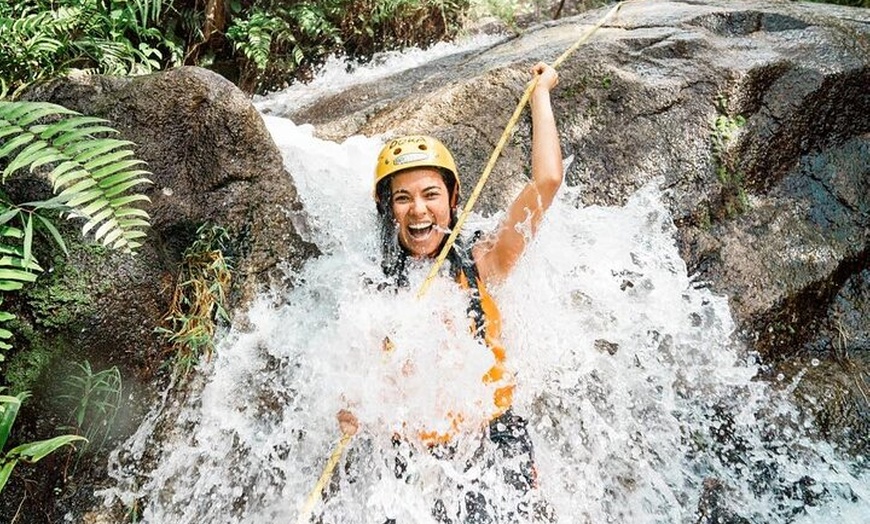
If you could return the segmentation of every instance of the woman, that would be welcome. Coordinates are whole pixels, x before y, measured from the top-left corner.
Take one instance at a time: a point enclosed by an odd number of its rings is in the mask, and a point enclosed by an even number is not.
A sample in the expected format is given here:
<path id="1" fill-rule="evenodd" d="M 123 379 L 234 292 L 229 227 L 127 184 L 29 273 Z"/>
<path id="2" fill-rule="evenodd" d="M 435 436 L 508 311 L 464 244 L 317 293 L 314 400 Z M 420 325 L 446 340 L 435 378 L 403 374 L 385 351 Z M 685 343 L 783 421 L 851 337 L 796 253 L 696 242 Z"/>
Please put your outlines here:
<path id="1" fill-rule="evenodd" d="M 469 250 L 455 245 L 449 256 L 454 275 L 461 286 L 472 289 L 470 311 L 477 335 L 493 352 L 497 363 L 483 379 L 496 385 L 494 403 L 497 408 L 489 427 L 488 436 L 505 458 L 527 457 L 512 471 L 505 471 L 509 483 L 524 493 L 535 487 L 531 445 L 523 420 L 510 412 L 513 383 L 504 366 L 505 352 L 498 341 L 499 321 L 497 308 L 485 288 L 505 279 L 518 261 L 531 235 L 535 234 L 563 179 L 562 156 L 549 92 L 558 84 L 558 75 L 552 67 L 540 62 L 531 69 L 538 80 L 530 98 L 532 118 L 532 178 L 509 207 L 505 218 L 496 231 L 474 243 Z M 457 170 L 451 154 L 437 139 L 425 136 L 407 136 L 390 141 L 380 153 L 375 172 L 375 198 L 379 215 L 382 219 L 383 269 L 393 286 L 407 286 L 406 266 L 410 259 L 434 259 L 441 250 L 456 221 L 460 186 Z M 466 522 L 487 522 L 498 518 L 479 494 L 470 495 L 466 503 Z M 337 416 L 342 433 L 354 435 L 358 428 L 358 422 L 352 413 L 343 409 Z M 448 442 L 451 435 L 427 434 L 420 438 L 433 446 Z M 450 521 L 444 506 L 434 512 L 440 521 Z"/>

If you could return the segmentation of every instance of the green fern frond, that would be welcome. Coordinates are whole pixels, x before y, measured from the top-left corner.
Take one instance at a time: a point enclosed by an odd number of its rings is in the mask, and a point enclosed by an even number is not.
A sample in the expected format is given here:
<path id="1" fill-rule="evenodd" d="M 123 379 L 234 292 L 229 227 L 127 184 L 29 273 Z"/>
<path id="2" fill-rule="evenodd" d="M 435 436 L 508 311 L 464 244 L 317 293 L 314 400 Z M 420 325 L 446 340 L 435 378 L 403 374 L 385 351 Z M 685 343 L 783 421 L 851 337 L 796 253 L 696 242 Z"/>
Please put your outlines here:
<path id="1" fill-rule="evenodd" d="M 132 157 L 131 142 L 97 135 L 116 132 L 101 119 L 83 116 L 64 107 L 48 103 L 0 101 L 0 142 L 0 159 L 10 159 L 2 174 L 2 180 L 22 169 L 32 170 L 50 164 L 54 166 L 48 174 L 58 201 L 66 205 L 73 215 L 84 218 L 83 235 L 93 231 L 94 238 L 107 247 L 131 251 L 141 244 L 135 240 L 146 236 L 143 230 L 149 227 L 147 212 L 131 207 L 132 203 L 150 200 L 145 195 L 128 193 L 138 185 L 152 183 L 147 177 L 150 173 L 142 169 L 143 162 Z M 48 118 L 59 119 L 49 124 L 39 123 Z"/>

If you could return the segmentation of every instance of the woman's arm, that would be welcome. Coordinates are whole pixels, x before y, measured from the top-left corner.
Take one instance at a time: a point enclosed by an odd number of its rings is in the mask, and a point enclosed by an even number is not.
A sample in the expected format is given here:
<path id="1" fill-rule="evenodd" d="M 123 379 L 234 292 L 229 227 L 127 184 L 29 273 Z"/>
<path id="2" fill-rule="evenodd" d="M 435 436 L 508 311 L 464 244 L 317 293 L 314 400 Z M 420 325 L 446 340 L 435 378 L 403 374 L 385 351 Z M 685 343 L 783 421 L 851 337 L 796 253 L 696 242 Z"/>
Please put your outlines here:
<path id="1" fill-rule="evenodd" d="M 562 158 L 558 134 L 550 99 L 550 91 L 558 84 L 558 75 L 553 68 L 543 63 L 538 63 L 532 69 L 533 74 L 538 75 L 538 81 L 530 99 L 532 119 L 532 178 L 509 207 L 505 218 L 493 236 L 475 245 L 473 252 L 480 276 L 487 282 L 501 281 L 509 274 L 521 255 L 527 242 L 536 232 L 545 212 L 552 202 L 563 180 Z"/>

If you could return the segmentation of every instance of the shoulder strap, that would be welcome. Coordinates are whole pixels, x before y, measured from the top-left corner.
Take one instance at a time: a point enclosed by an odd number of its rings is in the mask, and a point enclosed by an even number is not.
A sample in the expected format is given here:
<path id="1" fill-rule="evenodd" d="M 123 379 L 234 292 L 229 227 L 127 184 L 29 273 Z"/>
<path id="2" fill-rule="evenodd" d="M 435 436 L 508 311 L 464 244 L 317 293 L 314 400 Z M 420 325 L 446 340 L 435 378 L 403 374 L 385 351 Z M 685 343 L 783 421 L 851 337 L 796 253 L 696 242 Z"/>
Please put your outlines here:
<path id="1" fill-rule="evenodd" d="M 475 262 L 471 253 L 471 248 L 468 248 L 465 253 L 458 256 L 459 262 L 459 269 L 465 277 L 471 290 L 470 301 L 467 311 L 469 316 L 474 323 L 474 335 L 484 341 L 485 333 L 485 318 L 479 291 L 479 273 Z M 474 237 L 474 241 L 480 236 L 480 232 L 477 232 Z"/>

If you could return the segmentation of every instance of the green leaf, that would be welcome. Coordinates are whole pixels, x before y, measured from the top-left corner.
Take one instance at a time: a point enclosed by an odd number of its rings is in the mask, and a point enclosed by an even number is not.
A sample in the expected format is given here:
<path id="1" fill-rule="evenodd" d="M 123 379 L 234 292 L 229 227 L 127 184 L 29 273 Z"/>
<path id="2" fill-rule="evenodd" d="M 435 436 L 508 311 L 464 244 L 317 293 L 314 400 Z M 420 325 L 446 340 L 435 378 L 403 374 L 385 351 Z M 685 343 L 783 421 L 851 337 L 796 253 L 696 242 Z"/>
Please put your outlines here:
<path id="1" fill-rule="evenodd" d="M 19 282 L 13 281 L 7 281 L 0 277 L 0 291 L 14 291 L 19 290 L 23 288 L 23 284 Z"/>
<path id="2" fill-rule="evenodd" d="M 7 455 L 19 457 L 33 463 L 37 462 L 49 454 L 64 446 L 77 441 L 87 441 L 84 437 L 76 435 L 62 435 L 50 439 L 22 444 L 9 451 Z"/>
<path id="3" fill-rule="evenodd" d="M 80 206 L 95 199 L 102 198 L 104 195 L 102 190 L 98 189 L 95 189 L 87 191 L 78 194 L 65 203 L 69 206 L 75 208 Z"/>
<path id="4" fill-rule="evenodd" d="M 78 117 L 72 117 L 63 119 L 55 123 L 46 126 L 39 132 L 42 139 L 49 140 L 56 135 L 74 129 L 100 129 L 93 132 L 116 132 L 113 128 L 100 125 L 89 128 L 82 128 L 81 126 L 96 124 L 102 124 L 107 123 L 107 120 L 100 118 L 89 116 L 82 116 Z"/>
<path id="5" fill-rule="evenodd" d="M 130 229 L 136 227 L 148 227 L 151 225 L 148 221 L 140 219 L 122 219 L 118 221 L 122 228 L 126 229 Z M 116 218 L 118 215 L 116 212 Z"/>
<path id="6" fill-rule="evenodd" d="M 100 155 L 103 155 L 122 147 L 133 145 L 132 142 L 113 139 L 98 139 L 94 140 L 79 142 L 69 149 L 75 148 L 76 152 L 74 158 L 75 161 L 83 164 Z"/>
<path id="7" fill-rule="evenodd" d="M 62 106 L 56 104 L 36 102 L 35 103 L 26 104 L 31 107 L 16 119 L 18 124 L 22 126 L 26 126 L 44 117 L 52 115 L 78 115 L 79 113 Z"/>
<path id="8" fill-rule="evenodd" d="M 11 226 L 0 225 L 0 236 L 2 236 L 19 239 L 23 237 L 23 232 L 18 228 Z"/>
<path id="9" fill-rule="evenodd" d="M 133 177 L 150 174 L 149 172 L 142 170 L 135 170 L 131 171 L 125 171 L 106 178 L 100 181 L 99 185 L 103 188 L 109 188 L 116 184 Z M 143 181 L 150 183 L 150 179 L 142 178 Z"/>
<path id="10" fill-rule="evenodd" d="M 0 120 L 0 139 L 4 138 L 10 135 L 24 133 L 25 131 L 22 127 L 16 126 L 5 120 Z"/>
<path id="11" fill-rule="evenodd" d="M 107 206 L 110 206 L 110 201 L 104 198 L 103 199 L 99 199 L 80 209 L 79 208 L 79 213 L 87 217 L 93 217 L 94 214 L 102 209 Z"/>
<path id="12" fill-rule="evenodd" d="M 54 178 L 53 188 L 56 192 L 60 188 L 81 178 L 89 177 L 91 175 L 85 170 L 80 168 L 78 165 L 71 162 L 76 169 L 69 172 L 61 176 Z"/>
<path id="13" fill-rule="evenodd" d="M 16 318 L 16 315 L 4 311 L 0 311 L 0 322 L 5 322 Z M 5 338 L 1 336 L 0 336 L 0 338 Z"/>
<path id="14" fill-rule="evenodd" d="M 112 204 L 113 206 L 118 207 L 124 206 L 133 202 L 140 201 L 145 201 L 150 202 L 150 198 L 144 195 L 140 194 L 135 194 L 124 197 L 113 199 Z"/>
<path id="15" fill-rule="evenodd" d="M 123 217 L 132 216 L 137 216 L 146 219 L 150 218 L 150 215 L 145 211 L 139 208 L 131 207 L 125 207 L 127 208 L 116 209 L 115 216 L 119 218 Z"/>
<path id="16" fill-rule="evenodd" d="M 142 178 L 136 179 L 121 183 L 114 186 L 105 190 L 105 197 L 110 198 L 127 190 L 137 185 L 142 184 L 147 184 L 152 182 L 148 179 Z"/>
<path id="17" fill-rule="evenodd" d="M 1 214 L 0 215 L 0 225 L 5 224 L 18 215 L 22 211 L 18 208 L 11 208 Z"/>
<path id="18" fill-rule="evenodd" d="M 83 167 L 90 171 L 107 165 L 111 166 L 114 162 L 118 162 L 125 158 L 133 155 L 132 151 L 128 149 L 122 149 L 107 154 L 98 156 L 86 163 Z"/>
<path id="19" fill-rule="evenodd" d="M 92 170 L 92 176 L 95 178 L 100 179 L 109 175 L 122 171 L 127 170 L 138 165 L 146 164 L 144 161 L 137 159 L 130 159 L 128 160 L 120 161 L 108 166 L 100 168 L 101 169 Z M 137 171 L 127 171 L 137 173 L 145 174 L 148 172 L 139 170 Z"/>
<path id="20" fill-rule="evenodd" d="M 10 281 L 33 282 L 36 280 L 37 276 L 36 274 L 26 271 L 11 269 L 0 268 L 0 280 Z"/>
<path id="21" fill-rule="evenodd" d="M 27 133 L 19 135 L 5 143 L 3 147 L 0 150 L 0 158 L 3 158 L 7 156 L 13 151 L 26 144 L 30 143 L 34 138 L 34 136 L 30 134 Z M 8 169 L 3 172 L 5 177 Z"/>
<path id="22" fill-rule="evenodd" d="M 0 491 L 1 493 L 10 476 L 13 470 L 17 463 L 17 459 L 13 459 L 7 461 L 3 463 L 2 468 L 0 468 Z"/>
<path id="23" fill-rule="evenodd" d="M 25 223 L 23 246 L 23 256 L 24 264 L 28 265 L 32 258 L 33 225 L 32 214 L 28 214 Z"/>
<path id="24" fill-rule="evenodd" d="M 109 231 L 118 227 L 117 221 L 113 220 L 107 221 L 98 228 L 94 234 L 95 239 L 99 240 Z M 103 243 L 107 245 L 111 242 L 103 240 Z"/>
<path id="25" fill-rule="evenodd" d="M 69 252 L 62 237 L 57 229 L 51 221 L 46 218 L 42 216 L 37 214 L 36 216 L 55 241 L 57 245 L 61 248 L 65 255 L 69 255 Z"/>
<path id="26" fill-rule="evenodd" d="M 0 414 L 0 453 L 5 446 L 10 432 L 18 413 L 22 401 L 28 396 L 25 392 L 16 396 L 12 396 L 4 395 L 0 396 L 0 404 L 4 408 Z"/>
<path id="27" fill-rule="evenodd" d="M 26 147 L 17 154 L 13 160 L 9 163 L 4 171 L 5 174 L 11 174 L 24 167 L 28 166 L 40 157 L 40 152 L 48 147 L 48 144 L 42 141 L 38 141 L 31 144 Z"/>
<path id="28" fill-rule="evenodd" d="M 0 328 L 0 339 L 8 339 L 12 337 L 13 333 L 10 331 L 3 328 Z M 6 312 L 2 312 L 5 313 L 3 314 L 10 315 L 10 314 Z M 11 315 L 13 319 L 16 316 L 12 315 Z"/>
<path id="29" fill-rule="evenodd" d="M 109 245 L 115 242 L 120 239 L 127 240 L 123 238 L 124 230 L 119 227 L 112 230 L 101 240 L 104 245 Z"/>
<path id="30" fill-rule="evenodd" d="M 112 215 L 114 210 L 109 206 L 98 213 L 92 216 L 92 218 L 83 226 L 82 231 L 83 234 L 87 234 L 91 229 L 104 220 Z M 114 228 L 118 225 L 116 221 L 113 220 L 106 223 L 114 223 Z M 96 238 L 99 239 L 101 236 L 95 233 Z"/>

